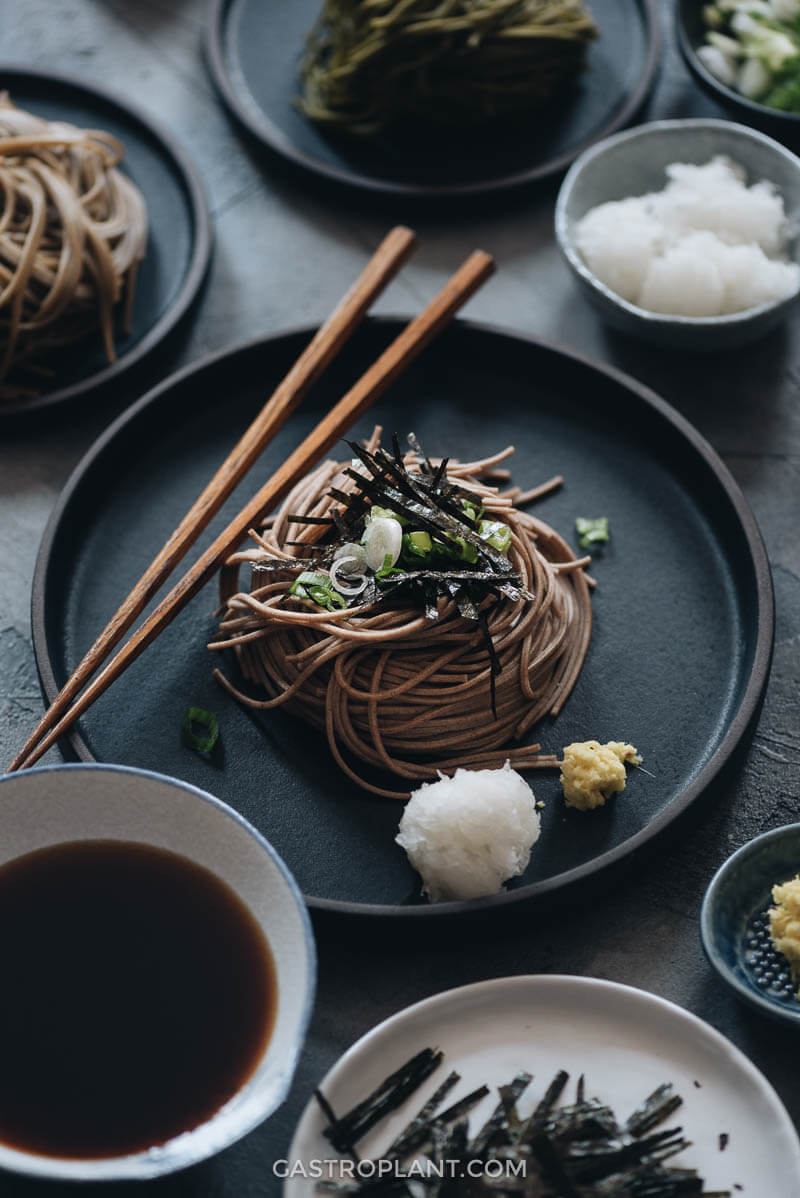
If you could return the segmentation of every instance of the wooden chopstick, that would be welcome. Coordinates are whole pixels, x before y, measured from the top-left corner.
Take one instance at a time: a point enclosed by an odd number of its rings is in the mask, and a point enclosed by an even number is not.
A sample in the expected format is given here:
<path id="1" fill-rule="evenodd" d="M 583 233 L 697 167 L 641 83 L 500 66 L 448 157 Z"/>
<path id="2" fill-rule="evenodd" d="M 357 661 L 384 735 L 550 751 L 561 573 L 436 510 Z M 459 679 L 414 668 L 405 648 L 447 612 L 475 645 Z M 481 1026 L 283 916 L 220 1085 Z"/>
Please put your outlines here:
<path id="1" fill-rule="evenodd" d="M 362 320 L 368 308 L 409 257 L 417 242 L 412 230 L 398 225 L 386 236 L 357 280 L 326 320 L 166 542 L 102 632 L 98 636 L 10 765 L 9 772 L 21 767 L 43 736 L 52 728 L 127 631 L 300 402 L 319 375 L 333 359 Z"/>
<path id="2" fill-rule="evenodd" d="M 359 380 L 331 410 L 206 550 L 116 654 L 94 678 L 57 722 L 29 753 L 17 755 L 13 769 L 32 766 L 144 650 L 214 574 L 251 528 L 259 522 L 324 455 L 412 361 L 495 269 L 493 258 L 481 251 L 472 254 L 424 311 L 407 326 Z"/>

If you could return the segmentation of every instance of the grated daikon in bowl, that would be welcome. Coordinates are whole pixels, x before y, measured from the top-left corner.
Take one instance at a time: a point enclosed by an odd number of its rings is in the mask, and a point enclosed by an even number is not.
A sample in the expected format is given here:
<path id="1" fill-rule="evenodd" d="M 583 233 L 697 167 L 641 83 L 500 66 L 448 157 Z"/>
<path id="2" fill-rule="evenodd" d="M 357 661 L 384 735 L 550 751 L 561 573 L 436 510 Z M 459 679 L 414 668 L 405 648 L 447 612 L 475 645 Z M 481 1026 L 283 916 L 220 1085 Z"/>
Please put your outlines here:
<path id="1" fill-rule="evenodd" d="M 621 297 L 651 312 L 689 316 L 721 316 L 787 298 L 800 287 L 800 265 L 787 259 L 789 228 L 782 198 L 770 181 L 757 181 L 748 187 L 744 167 L 721 154 L 703 165 L 672 163 L 665 168 L 668 181 L 663 190 L 600 204 L 590 209 L 575 227 L 575 244 L 593 274 Z"/>
<path id="2" fill-rule="evenodd" d="M 800 209 L 800 159 L 777 142 L 754 129 L 717 119 L 695 118 L 646 124 L 602 140 L 579 156 L 562 183 L 556 204 L 555 229 L 559 248 L 588 299 L 614 328 L 647 341 L 691 352 L 735 351 L 764 335 L 786 317 L 800 295 L 800 258 L 797 234 Z"/>

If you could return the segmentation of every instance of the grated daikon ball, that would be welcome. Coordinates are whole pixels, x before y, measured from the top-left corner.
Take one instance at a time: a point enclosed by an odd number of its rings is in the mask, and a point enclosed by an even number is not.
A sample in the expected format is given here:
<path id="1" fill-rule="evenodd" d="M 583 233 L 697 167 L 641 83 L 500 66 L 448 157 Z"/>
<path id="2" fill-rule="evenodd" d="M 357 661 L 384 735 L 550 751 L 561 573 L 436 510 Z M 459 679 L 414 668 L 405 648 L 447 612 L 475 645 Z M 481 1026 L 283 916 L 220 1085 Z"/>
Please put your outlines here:
<path id="1" fill-rule="evenodd" d="M 522 777 L 506 763 L 505 768 L 494 770 L 457 769 L 453 778 L 443 777 L 414 791 L 404 810 L 396 840 L 407 853 L 411 864 L 421 876 L 424 890 L 432 901 L 472 899 L 498 893 L 503 882 L 523 872 L 528 864 L 531 848 L 540 834 L 540 820 L 532 790 Z"/>

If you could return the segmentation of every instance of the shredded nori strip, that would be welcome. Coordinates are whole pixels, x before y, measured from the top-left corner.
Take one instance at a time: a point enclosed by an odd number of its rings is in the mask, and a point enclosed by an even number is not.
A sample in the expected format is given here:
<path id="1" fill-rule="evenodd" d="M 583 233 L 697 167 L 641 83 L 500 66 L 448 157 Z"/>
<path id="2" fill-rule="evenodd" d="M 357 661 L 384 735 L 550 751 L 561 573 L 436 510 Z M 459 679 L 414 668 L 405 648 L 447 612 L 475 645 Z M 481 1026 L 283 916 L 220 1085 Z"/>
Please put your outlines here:
<path id="1" fill-rule="evenodd" d="M 626 1124 L 626 1128 L 630 1134 L 638 1137 L 648 1131 L 666 1118 L 681 1105 L 683 1100 L 675 1094 L 671 1084 L 665 1083 L 657 1088 L 629 1117 Z"/>
<path id="2" fill-rule="evenodd" d="M 522 1128 L 521 1134 L 524 1138 L 526 1131 L 526 1126 L 532 1129 L 542 1125 L 559 1099 L 569 1079 L 569 1074 L 564 1070 L 560 1070 L 555 1076 L 549 1085 L 542 1099 L 535 1109 L 528 1124 Z"/>
<path id="3" fill-rule="evenodd" d="M 505 1133 L 504 1142 L 508 1142 L 509 1112 L 513 1109 L 517 1099 L 532 1081 L 532 1075 L 523 1071 L 516 1076 L 509 1085 L 499 1089 L 500 1101 L 489 1118 L 469 1145 L 470 1154 L 476 1158 L 480 1158 L 494 1141 Z"/>
<path id="4" fill-rule="evenodd" d="M 385 1158 L 392 1160 L 402 1160 L 419 1150 L 424 1151 L 426 1147 L 433 1143 L 434 1137 L 440 1129 L 460 1120 L 490 1092 L 487 1086 L 481 1086 L 439 1114 L 432 1117 L 425 1122 L 415 1122 L 405 1129 L 387 1151 Z"/>
<path id="5" fill-rule="evenodd" d="M 657 1088 L 621 1126 L 610 1108 L 595 1098 L 586 1099 L 583 1078 L 578 1083 L 575 1103 L 557 1106 L 569 1076 L 562 1070 L 554 1077 L 532 1115 L 521 1122 L 515 1104 L 532 1079 L 522 1071 L 509 1084 L 498 1088 L 499 1103 L 471 1140 L 469 1134 L 466 1112 L 490 1091 L 484 1085 L 437 1115 L 436 1111 L 459 1078 L 453 1072 L 442 1082 L 379 1160 L 392 1164 L 391 1170 L 341 1182 L 320 1181 L 319 1188 L 342 1195 L 379 1196 L 400 1193 L 419 1198 L 598 1198 L 730 1198 L 730 1191 L 707 1191 L 695 1169 L 666 1165 L 666 1161 L 691 1145 L 680 1127 L 654 1129 L 673 1113 L 680 1100 L 669 1083 Z M 335 1146 L 347 1140 L 347 1147 L 413 1091 L 429 1073 L 432 1050 L 426 1049 L 389 1077 L 376 1091 L 338 1121 L 319 1095 L 331 1123 L 324 1133 Z M 405 1180 L 401 1165 L 414 1156 L 415 1167 Z M 514 1172 L 497 1172 L 503 1161 L 515 1164 Z M 474 1163 L 494 1163 L 494 1169 L 474 1171 Z"/>
<path id="6" fill-rule="evenodd" d="M 389 1147 L 384 1155 L 388 1159 L 400 1159 L 418 1145 L 414 1142 L 417 1136 L 422 1133 L 419 1144 L 423 1142 L 431 1119 L 444 1098 L 461 1078 L 459 1073 L 452 1071 L 445 1080 L 425 1103 L 411 1123 L 406 1127 Z"/>
<path id="7" fill-rule="evenodd" d="M 443 1059 L 442 1052 L 427 1047 L 387 1078 L 379 1087 L 343 1116 L 328 1125 L 323 1134 L 338 1151 L 347 1151 L 387 1114 L 398 1107 L 436 1069 Z"/>

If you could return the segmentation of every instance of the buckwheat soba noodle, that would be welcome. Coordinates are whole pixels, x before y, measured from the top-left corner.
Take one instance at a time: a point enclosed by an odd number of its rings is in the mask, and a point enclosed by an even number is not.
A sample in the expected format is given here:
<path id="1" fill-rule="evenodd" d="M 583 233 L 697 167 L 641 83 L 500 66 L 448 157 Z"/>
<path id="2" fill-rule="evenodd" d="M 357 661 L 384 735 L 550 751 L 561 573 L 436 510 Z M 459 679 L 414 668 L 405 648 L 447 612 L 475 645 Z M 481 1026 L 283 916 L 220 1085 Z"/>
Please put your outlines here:
<path id="1" fill-rule="evenodd" d="M 0 400 L 36 394 L 49 371 L 42 358 L 53 349 L 71 344 L 99 328 L 108 360 L 115 360 L 113 321 L 115 305 L 124 300 L 123 322 L 128 330 L 137 268 L 144 254 L 147 238 L 147 216 L 144 198 L 131 180 L 115 168 L 124 155 L 121 143 L 107 132 L 83 130 L 65 122 L 52 122 L 15 107 L 6 93 L 0 93 Z M 8 373 L 22 365 L 26 374 L 12 381 Z"/>
<path id="2" fill-rule="evenodd" d="M 306 476 L 260 533 L 252 533 L 258 547 L 232 555 L 221 576 L 222 614 L 214 649 L 233 648 L 248 689 L 247 695 L 217 670 L 218 680 L 240 701 L 263 712 L 280 706 L 324 731 L 337 764 L 359 786 L 378 795 L 405 800 L 414 784 L 459 767 L 498 768 L 508 759 L 515 769 L 553 768 L 557 758 L 539 753 L 540 745 L 514 745 L 541 717 L 558 714 L 576 682 L 586 653 L 591 627 L 589 557 L 578 558 L 560 534 L 522 507 L 561 484 L 558 477 L 529 492 L 501 486 L 509 474 L 498 465 L 514 452 L 511 448 L 478 462 L 430 461 L 411 437 L 412 450 L 403 456 L 378 449 L 379 429 L 363 449 L 355 444 L 352 463 L 326 461 Z M 360 772 L 359 763 L 409 781 L 407 790 L 388 789 Z M 239 569 L 246 561 L 254 565 L 251 591 L 239 590 Z"/>

